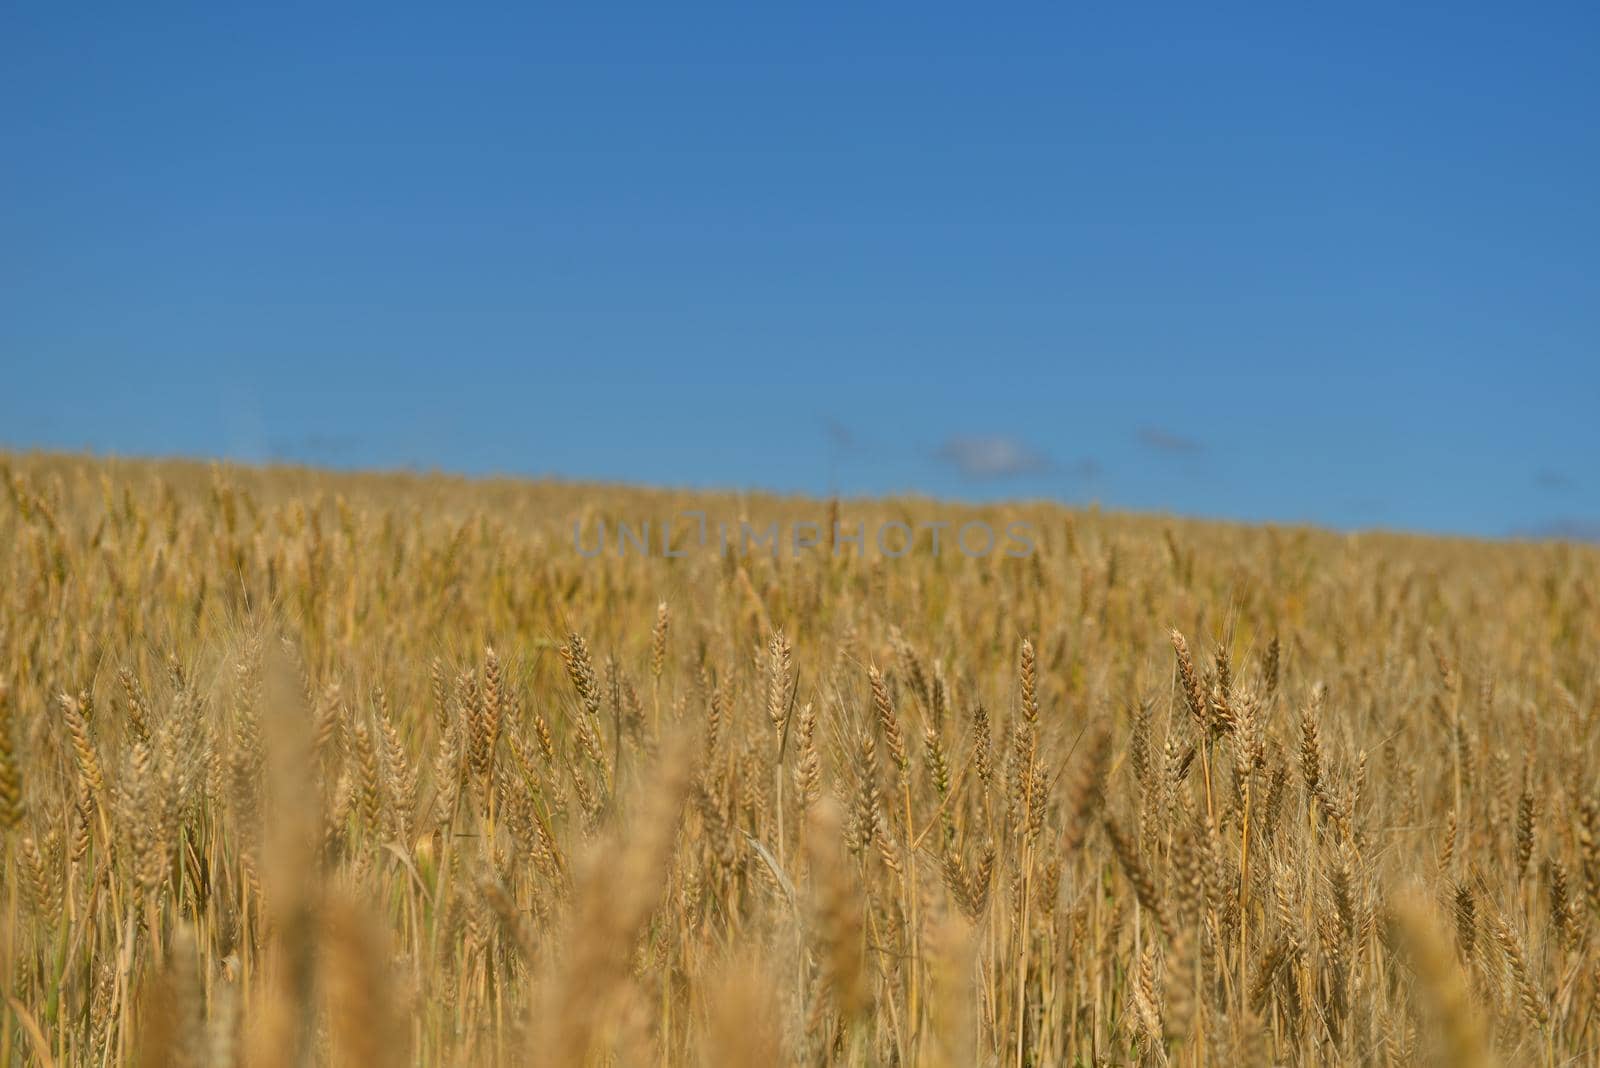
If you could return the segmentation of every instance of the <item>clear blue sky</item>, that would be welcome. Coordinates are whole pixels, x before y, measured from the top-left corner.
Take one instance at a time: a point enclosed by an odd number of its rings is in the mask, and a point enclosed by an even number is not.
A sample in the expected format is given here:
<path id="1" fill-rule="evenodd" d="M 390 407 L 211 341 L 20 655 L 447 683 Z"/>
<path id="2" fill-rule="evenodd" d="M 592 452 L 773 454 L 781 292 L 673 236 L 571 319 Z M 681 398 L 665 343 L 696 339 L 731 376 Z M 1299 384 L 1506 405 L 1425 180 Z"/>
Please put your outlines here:
<path id="1" fill-rule="evenodd" d="M 552 12 L 334 5 L 105 5 L 22 4 L 0 16 L 0 445 L 523 473 L 729 487 L 1047 497 L 1194 514 L 1487 534 L 1600 526 L 1600 11 L 1593 5 L 1110 5 L 750 4 Z"/>

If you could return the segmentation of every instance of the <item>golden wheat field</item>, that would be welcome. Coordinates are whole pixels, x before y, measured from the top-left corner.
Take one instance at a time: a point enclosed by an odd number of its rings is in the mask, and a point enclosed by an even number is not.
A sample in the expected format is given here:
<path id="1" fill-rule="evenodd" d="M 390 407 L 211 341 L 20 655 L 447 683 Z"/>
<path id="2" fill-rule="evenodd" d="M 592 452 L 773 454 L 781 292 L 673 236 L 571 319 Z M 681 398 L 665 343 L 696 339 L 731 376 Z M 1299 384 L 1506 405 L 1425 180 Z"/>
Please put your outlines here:
<path id="1" fill-rule="evenodd" d="M 1246 527 L 1030 505 L 965 508 L 922 500 L 826 501 L 527 482 L 10 455 L 0 477 L 0 821 L 4 837 L 0 1065 L 586 1065 L 1595 1064 L 1600 1046 L 1600 554 L 1590 548 Z M 781 553 L 582 554 L 572 531 L 692 510 L 736 522 L 1026 521 L 1037 544 L 1027 557 L 916 550 L 890 558 L 865 542 Z"/>

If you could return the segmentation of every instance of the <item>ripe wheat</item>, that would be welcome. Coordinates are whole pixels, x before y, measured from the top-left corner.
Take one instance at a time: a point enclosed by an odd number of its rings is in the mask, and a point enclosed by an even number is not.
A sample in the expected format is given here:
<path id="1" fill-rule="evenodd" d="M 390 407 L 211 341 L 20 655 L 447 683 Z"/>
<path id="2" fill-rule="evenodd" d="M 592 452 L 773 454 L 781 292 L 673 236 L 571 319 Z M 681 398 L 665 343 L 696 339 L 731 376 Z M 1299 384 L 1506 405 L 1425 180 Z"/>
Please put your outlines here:
<path id="1" fill-rule="evenodd" d="M 1027 505 L 971 510 L 994 527 L 1025 520 L 1039 535 L 1030 559 L 914 551 L 890 560 L 859 546 L 787 556 L 581 557 L 565 538 L 574 523 L 701 510 L 782 520 L 914 524 L 926 504 L 721 498 L 602 487 L 12 456 L 0 469 L 0 693 L 0 1064 L 873 1065 L 1592 1063 L 1600 1053 L 1600 555 L 1595 550 L 1174 522 Z"/>

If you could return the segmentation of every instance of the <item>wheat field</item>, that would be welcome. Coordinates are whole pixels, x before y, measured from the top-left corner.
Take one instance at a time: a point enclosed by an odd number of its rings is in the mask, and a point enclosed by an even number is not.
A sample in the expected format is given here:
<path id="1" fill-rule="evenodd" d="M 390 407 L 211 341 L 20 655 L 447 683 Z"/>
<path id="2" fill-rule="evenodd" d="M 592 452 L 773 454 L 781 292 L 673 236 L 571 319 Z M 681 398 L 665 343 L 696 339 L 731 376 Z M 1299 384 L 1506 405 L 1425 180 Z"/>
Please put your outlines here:
<path id="1" fill-rule="evenodd" d="M 1022 504 L 975 508 L 918 500 L 826 501 L 562 484 L 10 454 L 0 474 L 0 816 L 5 872 L 0 928 L 0 1065 L 604 1065 L 1595 1064 L 1600 1053 L 1600 553 L 1591 548 L 1251 527 Z M 1032 555 L 878 554 L 868 545 L 771 554 L 582 555 L 572 529 L 691 510 L 739 521 L 1026 521 L 1037 534 Z"/>

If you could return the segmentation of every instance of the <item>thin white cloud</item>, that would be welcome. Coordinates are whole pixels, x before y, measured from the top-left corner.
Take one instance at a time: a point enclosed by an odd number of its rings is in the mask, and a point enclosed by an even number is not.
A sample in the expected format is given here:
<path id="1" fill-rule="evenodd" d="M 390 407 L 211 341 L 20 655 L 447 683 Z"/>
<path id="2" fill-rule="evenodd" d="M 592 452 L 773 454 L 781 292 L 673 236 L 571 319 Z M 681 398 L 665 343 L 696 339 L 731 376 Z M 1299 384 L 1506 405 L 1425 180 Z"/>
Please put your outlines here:
<path id="1" fill-rule="evenodd" d="M 1575 484 L 1572 478 L 1563 472 L 1549 468 L 1542 468 L 1535 472 L 1534 482 L 1537 487 L 1543 490 L 1555 492 L 1563 492 L 1573 489 Z"/>
<path id="2" fill-rule="evenodd" d="M 1139 430 L 1137 435 L 1140 442 L 1150 449 L 1171 454 L 1182 454 L 1193 455 L 1204 451 L 1204 445 L 1197 440 L 1157 427 L 1144 427 Z"/>
<path id="3" fill-rule="evenodd" d="M 1002 436 L 971 436 L 955 435 L 948 438 L 935 453 L 938 459 L 951 465 L 965 477 L 972 479 L 997 479 L 1042 472 L 1050 469 L 1051 463 L 1047 457 L 1016 439 Z"/>

